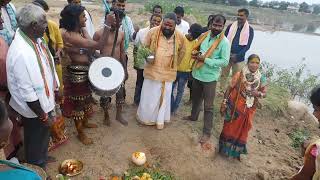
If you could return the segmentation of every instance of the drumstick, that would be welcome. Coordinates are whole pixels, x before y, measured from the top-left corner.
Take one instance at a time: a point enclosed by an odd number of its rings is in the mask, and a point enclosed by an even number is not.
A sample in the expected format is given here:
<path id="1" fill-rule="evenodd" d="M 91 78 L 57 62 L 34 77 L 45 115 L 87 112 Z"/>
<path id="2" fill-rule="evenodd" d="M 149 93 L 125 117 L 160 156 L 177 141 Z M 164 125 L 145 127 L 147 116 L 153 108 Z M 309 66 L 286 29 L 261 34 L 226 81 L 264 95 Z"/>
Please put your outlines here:
<path id="1" fill-rule="evenodd" d="M 119 27 L 120 29 L 119 24 L 120 24 L 119 20 L 120 22 L 119 13 L 115 13 L 116 21 L 116 27 L 117 25 L 114 39 L 113 46 L 111 54 L 111 57 L 115 56 L 114 55 L 116 45 L 118 37 Z"/>

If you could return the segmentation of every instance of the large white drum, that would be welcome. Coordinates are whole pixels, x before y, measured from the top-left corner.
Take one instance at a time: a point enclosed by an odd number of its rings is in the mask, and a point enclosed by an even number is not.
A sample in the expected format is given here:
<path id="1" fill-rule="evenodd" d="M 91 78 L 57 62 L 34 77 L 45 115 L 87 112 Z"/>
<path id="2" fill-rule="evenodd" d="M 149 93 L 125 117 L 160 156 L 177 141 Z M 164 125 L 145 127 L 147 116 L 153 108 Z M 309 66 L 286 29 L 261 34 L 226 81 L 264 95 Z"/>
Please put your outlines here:
<path id="1" fill-rule="evenodd" d="M 93 61 L 90 66 L 88 74 L 89 80 L 95 93 L 100 96 L 105 96 L 109 97 L 115 94 L 120 88 L 122 83 L 123 83 L 125 76 L 124 69 L 121 63 L 117 60 L 111 57 L 102 57 Z"/>

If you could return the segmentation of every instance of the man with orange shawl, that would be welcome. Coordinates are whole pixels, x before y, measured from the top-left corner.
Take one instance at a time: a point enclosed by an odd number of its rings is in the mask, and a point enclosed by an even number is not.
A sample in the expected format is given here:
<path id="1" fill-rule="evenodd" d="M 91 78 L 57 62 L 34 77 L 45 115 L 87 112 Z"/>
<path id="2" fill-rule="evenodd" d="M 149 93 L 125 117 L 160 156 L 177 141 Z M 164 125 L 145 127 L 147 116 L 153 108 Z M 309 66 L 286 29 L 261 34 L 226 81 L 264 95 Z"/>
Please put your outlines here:
<path id="1" fill-rule="evenodd" d="M 290 179 L 292 180 L 307 180 L 305 179 L 319 180 L 320 178 L 320 139 L 319 139 L 309 144 L 309 145 L 304 153 L 304 164 L 300 171 L 295 175 Z M 311 93 L 310 100 L 313 106 L 314 110 L 313 114 L 317 119 L 319 122 L 320 118 L 320 86 L 319 86 L 315 88 L 314 88 Z"/>
<path id="2" fill-rule="evenodd" d="M 246 65 L 241 72 L 237 72 L 233 77 L 230 85 L 227 89 L 224 95 L 224 99 L 221 105 L 220 113 L 224 118 L 224 125 L 219 140 L 219 152 L 224 155 L 233 157 L 240 160 L 240 154 L 247 154 L 247 150 L 246 145 L 249 131 L 252 127 L 252 122 L 257 108 L 262 107 L 257 98 L 264 98 L 266 95 L 266 78 L 260 73 L 259 69 L 260 63 L 260 57 L 254 54 L 249 56 L 247 65 Z"/>
<path id="3" fill-rule="evenodd" d="M 164 18 L 161 25 L 150 29 L 145 39 L 145 46 L 151 50 L 154 55 L 153 62 L 148 61 L 144 69 L 144 80 L 141 93 L 141 98 L 137 113 L 137 120 L 141 123 L 147 125 L 156 125 L 158 129 L 164 129 L 164 123 L 170 122 L 171 106 L 171 102 L 172 82 L 176 79 L 177 67 L 183 57 L 185 52 L 184 39 L 183 35 L 176 29 L 177 18 L 174 13 L 168 13 Z"/>
<path id="4" fill-rule="evenodd" d="M 210 30 L 199 37 L 199 40 L 195 47 L 195 49 L 192 53 L 195 63 L 192 73 L 193 80 L 192 85 L 192 106 L 191 115 L 184 118 L 184 120 L 197 121 L 199 116 L 201 105 L 204 100 L 204 120 L 203 135 L 200 140 L 201 145 L 205 145 L 210 138 L 213 125 L 213 107 L 216 89 L 216 85 L 220 75 L 221 68 L 227 66 L 230 56 L 230 45 L 227 39 L 224 35 L 223 31 L 226 20 L 224 16 L 219 14 L 212 17 L 210 24 Z"/>

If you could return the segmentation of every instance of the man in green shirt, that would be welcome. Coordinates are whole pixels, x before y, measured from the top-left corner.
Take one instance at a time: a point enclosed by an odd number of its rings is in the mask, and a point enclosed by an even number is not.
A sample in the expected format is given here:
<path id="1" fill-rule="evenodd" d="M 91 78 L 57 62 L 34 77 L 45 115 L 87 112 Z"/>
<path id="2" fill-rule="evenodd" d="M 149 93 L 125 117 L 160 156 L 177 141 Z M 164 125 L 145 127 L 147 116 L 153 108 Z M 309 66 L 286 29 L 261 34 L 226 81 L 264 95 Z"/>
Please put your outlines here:
<path id="1" fill-rule="evenodd" d="M 216 15 L 211 19 L 209 28 L 212 31 L 208 33 L 205 38 L 202 42 L 200 46 L 200 55 L 194 56 L 195 60 L 199 63 L 203 63 L 203 65 L 199 67 L 194 69 L 192 73 L 193 80 L 192 91 L 192 107 L 191 116 L 185 117 L 185 120 L 193 121 L 197 121 L 198 119 L 201 104 L 204 100 L 204 120 L 203 135 L 200 140 L 200 143 L 203 144 L 210 139 L 213 122 L 213 108 L 214 100 L 216 92 L 216 85 L 220 75 L 221 68 L 227 66 L 229 62 L 230 54 L 230 44 L 228 40 L 224 35 L 223 31 L 226 20 L 224 16 L 220 15 Z M 215 46 L 217 47 L 212 52 L 210 49 Z M 206 52 L 210 50 L 212 53 L 210 54 Z M 219 42 L 218 45 L 215 43 Z"/>

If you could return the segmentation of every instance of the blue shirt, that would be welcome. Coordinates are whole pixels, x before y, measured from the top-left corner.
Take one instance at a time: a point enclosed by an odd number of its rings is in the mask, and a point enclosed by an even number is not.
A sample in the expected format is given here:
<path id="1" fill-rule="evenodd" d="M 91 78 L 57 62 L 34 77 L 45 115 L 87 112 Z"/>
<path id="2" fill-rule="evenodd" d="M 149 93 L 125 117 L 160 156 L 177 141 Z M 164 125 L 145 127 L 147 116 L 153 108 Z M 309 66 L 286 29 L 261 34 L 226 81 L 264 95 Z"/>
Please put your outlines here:
<path id="1" fill-rule="evenodd" d="M 0 160 L 0 164 L 4 164 L 10 167 L 9 168 L 9 169 L 4 171 L 0 171 L 0 179 L 3 180 L 41 180 L 41 178 L 38 174 L 31 170 L 21 165 L 15 164 L 11 162 L 2 160 Z"/>
<path id="2" fill-rule="evenodd" d="M 249 37 L 248 44 L 244 46 L 239 45 L 240 35 L 241 31 L 243 27 L 238 27 L 237 31 L 233 40 L 231 47 L 231 54 L 236 54 L 237 60 L 237 62 L 241 62 L 245 60 L 245 55 L 248 50 L 249 50 L 254 37 L 254 31 L 252 27 L 250 25 L 249 30 Z M 232 24 L 231 24 L 226 28 L 225 35 L 227 38 L 229 31 Z"/>

